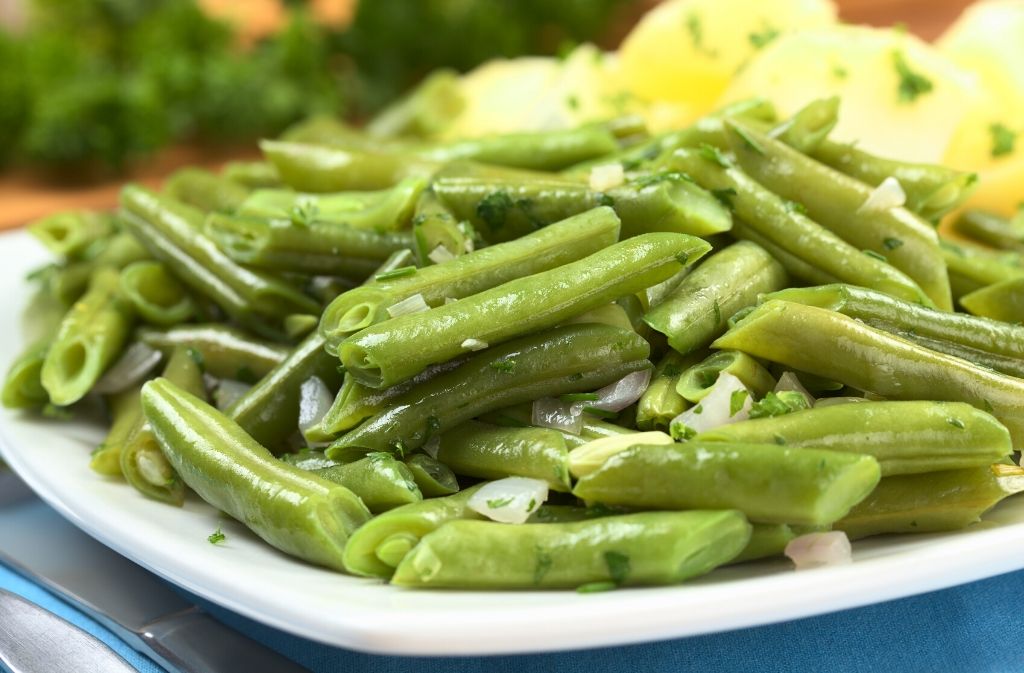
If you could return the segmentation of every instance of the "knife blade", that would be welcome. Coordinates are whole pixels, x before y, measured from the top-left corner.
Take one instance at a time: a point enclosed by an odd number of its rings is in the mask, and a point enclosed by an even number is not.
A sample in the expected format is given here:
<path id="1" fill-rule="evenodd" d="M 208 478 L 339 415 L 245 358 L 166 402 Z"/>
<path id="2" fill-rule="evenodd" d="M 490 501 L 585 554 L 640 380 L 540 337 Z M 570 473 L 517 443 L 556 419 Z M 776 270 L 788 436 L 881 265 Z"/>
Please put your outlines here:
<path id="1" fill-rule="evenodd" d="M 99 640 L 69 622 L 15 594 L 0 589 L 0 664 L 15 673 L 136 673 L 135 669 Z"/>
<path id="2" fill-rule="evenodd" d="M 165 583 L 141 567 L 102 545 L 68 522 L 37 498 L 0 508 L 0 561 L 80 608 L 122 638 L 125 642 L 169 671 L 184 673 L 225 673 L 243 671 L 250 673 L 309 673 L 306 669 L 223 624 L 175 592 Z"/>

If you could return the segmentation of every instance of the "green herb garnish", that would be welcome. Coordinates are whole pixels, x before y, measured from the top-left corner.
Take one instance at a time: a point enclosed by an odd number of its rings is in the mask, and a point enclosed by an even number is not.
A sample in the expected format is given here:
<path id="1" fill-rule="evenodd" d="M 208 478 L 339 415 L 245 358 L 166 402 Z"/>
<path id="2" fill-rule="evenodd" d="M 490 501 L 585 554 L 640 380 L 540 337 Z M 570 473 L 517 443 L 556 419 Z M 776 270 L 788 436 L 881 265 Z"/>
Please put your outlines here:
<path id="1" fill-rule="evenodd" d="M 512 503 L 513 499 L 512 497 L 505 497 L 507 498 L 489 499 L 485 501 L 487 506 L 492 509 L 497 509 L 505 507 Z"/>
<path id="2" fill-rule="evenodd" d="M 414 265 L 400 267 L 392 270 L 377 274 L 373 277 L 377 281 L 385 281 L 410 276 L 416 273 L 417 269 Z"/>
<path id="3" fill-rule="evenodd" d="M 559 399 L 564 402 L 594 401 L 599 399 L 599 395 L 595 393 L 568 393 L 559 396 Z"/>
<path id="4" fill-rule="evenodd" d="M 508 213 L 514 206 L 514 202 L 507 192 L 501 191 L 496 191 L 485 196 L 478 204 L 476 208 L 476 214 L 492 231 L 500 229 L 504 227 Z"/>
<path id="5" fill-rule="evenodd" d="M 875 251 L 868 249 L 864 249 L 866 250 L 862 250 L 862 253 L 879 261 L 888 263 L 887 257 Z"/>
<path id="6" fill-rule="evenodd" d="M 609 571 L 611 578 L 617 585 L 621 585 L 628 577 L 631 569 L 629 556 L 615 551 L 609 551 L 604 553 L 604 559 Z"/>
<path id="7" fill-rule="evenodd" d="M 888 237 L 883 240 L 883 247 L 887 250 L 891 251 L 901 247 L 904 243 L 901 239 L 892 237 Z"/>
<path id="8" fill-rule="evenodd" d="M 991 157 L 997 157 L 1004 156 L 1013 153 L 1014 150 L 1017 133 L 1001 123 L 994 123 L 989 126 L 989 130 L 991 137 Z"/>
<path id="9" fill-rule="evenodd" d="M 730 411 L 729 415 L 730 417 L 734 416 L 741 411 L 746 401 L 749 394 L 747 390 L 736 390 L 731 393 L 730 398 Z"/>
<path id="10" fill-rule="evenodd" d="M 718 148 L 703 142 L 698 149 L 698 151 L 701 157 L 718 165 L 723 168 L 730 168 L 731 164 L 724 154 Z"/>
<path id="11" fill-rule="evenodd" d="M 208 541 L 212 544 L 216 545 L 222 542 L 226 539 L 226 535 L 222 531 L 219 526 L 216 531 L 208 536 Z"/>
<path id="12" fill-rule="evenodd" d="M 490 363 L 489 366 L 495 370 L 507 373 L 514 371 L 516 364 L 515 360 L 509 359 L 499 360 Z"/>
<path id="13" fill-rule="evenodd" d="M 759 32 L 750 33 L 748 36 L 748 40 L 755 49 L 761 49 L 778 37 L 780 33 L 779 30 L 769 26 L 765 26 L 763 30 Z"/>
<path id="14" fill-rule="evenodd" d="M 893 63 L 899 77 L 898 96 L 899 101 L 906 103 L 912 103 L 920 96 L 931 92 L 933 88 L 931 80 L 911 69 L 902 51 L 896 49 L 893 53 Z"/>

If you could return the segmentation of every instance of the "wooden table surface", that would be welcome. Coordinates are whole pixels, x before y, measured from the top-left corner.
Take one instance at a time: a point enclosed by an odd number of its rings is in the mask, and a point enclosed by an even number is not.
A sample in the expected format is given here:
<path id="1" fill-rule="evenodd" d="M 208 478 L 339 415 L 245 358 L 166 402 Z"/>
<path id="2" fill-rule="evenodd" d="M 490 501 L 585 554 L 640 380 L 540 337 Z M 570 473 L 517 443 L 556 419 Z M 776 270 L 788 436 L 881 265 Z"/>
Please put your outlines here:
<path id="1" fill-rule="evenodd" d="M 72 208 L 107 208 L 115 206 L 120 185 L 127 181 L 135 181 L 155 187 L 170 172 L 187 164 L 215 168 L 232 159 L 257 157 L 257 149 L 176 147 L 164 151 L 142 162 L 125 176 L 109 181 L 71 186 L 58 184 L 42 175 L 27 170 L 15 170 L 0 174 L 0 229 L 15 227 L 49 213 Z M 840 14 L 843 21 L 881 26 L 904 23 L 910 31 L 926 39 L 934 39 L 971 0 L 839 0 Z M 220 0 L 202 0 L 214 10 L 244 23 L 243 33 L 252 35 L 264 32 L 280 18 L 277 0 L 263 0 L 245 4 Z M 325 16 L 331 20 L 344 21 L 351 15 L 351 0 L 320 0 L 317 4 L 324 7 Z M 236 13 L 239 6 L 247 7 L 246 15 Z"/>

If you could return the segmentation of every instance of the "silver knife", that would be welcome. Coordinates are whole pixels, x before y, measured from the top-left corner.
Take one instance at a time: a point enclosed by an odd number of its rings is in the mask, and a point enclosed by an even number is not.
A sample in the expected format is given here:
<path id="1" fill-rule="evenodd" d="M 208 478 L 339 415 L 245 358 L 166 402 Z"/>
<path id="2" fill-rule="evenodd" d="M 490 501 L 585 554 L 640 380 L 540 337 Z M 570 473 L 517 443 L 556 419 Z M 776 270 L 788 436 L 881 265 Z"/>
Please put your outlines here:
<path id="1" fill-rule="evenodd" d="M 99 640 L 63 619 L 15 594 L 0 589 L 0 668 L 16 673 L 136 673 L 135 669 Z"/>
<path id="2" fill-rule="evenodd" d="M 306 669 L 221 623 L 176 593 L 165 583 L 141 567 L 107 548 L 76 528 L 39 500 L 35 498 L 0 507 L 0 561 L 80 608 L 122 638 L 125 642 L 169 671 L 177 673 L 225 673 L 243 671 L 250 673 L 309 673 Z"/>

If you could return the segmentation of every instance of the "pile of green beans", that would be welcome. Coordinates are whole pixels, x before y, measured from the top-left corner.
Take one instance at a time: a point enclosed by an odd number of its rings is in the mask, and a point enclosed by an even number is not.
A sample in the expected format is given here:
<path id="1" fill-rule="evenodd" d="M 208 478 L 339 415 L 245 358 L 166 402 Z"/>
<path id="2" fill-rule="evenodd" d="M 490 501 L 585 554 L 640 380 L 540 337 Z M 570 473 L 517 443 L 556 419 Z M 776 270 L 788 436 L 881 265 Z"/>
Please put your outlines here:
<path id="1" fill-rule="evenodd" d="M 961 206 L 977 178 L 967 173 L 872 155 L 831 138 L 841 101 L 817 99 L 784 120 L 763 99 L 737 103 L 675 131 L 651 137 L 634 117 L 565 129 L 439 142 L 399 103 L 362 130 L 319 117 L 260 144 L 266 161 L 230 164 L 221 172 L 181 169 L 158 192 L 126 185 L 116 213 L 69 212 L 50 216 L 29 229 L 57 260 L 34 273 L 33 332 L 11 365 L 0 395 L 4 407 L 54 416 L 77 412 L 92 397 L 104 403 L 111 424 L 89 463 L 98 477 L 122 481 L 149 499 L 180 506 L 190 492 L 238 520 L 267 543 L 306 562 L 407 587 L 599 590 L 683 582 L 722 565 L 778 556 L 800 534 L 832 529 L 854 537 L 961 529 L 1024 486 L 1024 471 L 1009 462 L 1024 446 L 1024 222 L 966 210 L 955 216 L 956 241 L 940 238 L 931 224 Z M 904 205 L 866 206 L 887 177 L 900 182 Z"/>

